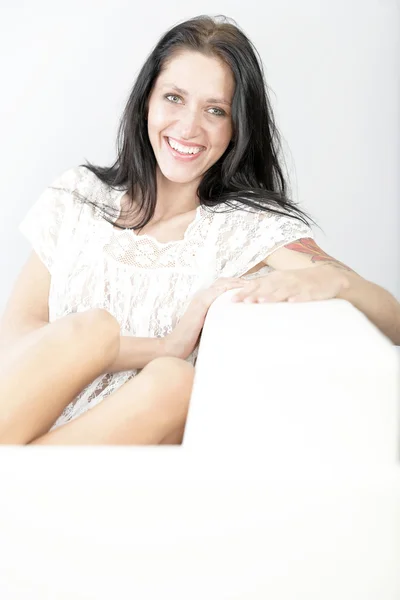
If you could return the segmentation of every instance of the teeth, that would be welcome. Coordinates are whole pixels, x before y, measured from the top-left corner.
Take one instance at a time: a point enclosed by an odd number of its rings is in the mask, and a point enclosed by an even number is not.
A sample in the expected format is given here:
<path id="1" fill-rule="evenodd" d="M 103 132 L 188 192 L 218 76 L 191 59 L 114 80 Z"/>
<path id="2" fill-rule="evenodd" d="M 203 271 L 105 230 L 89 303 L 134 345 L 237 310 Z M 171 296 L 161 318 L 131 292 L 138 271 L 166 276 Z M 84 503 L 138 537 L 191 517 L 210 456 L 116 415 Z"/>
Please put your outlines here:
<path id="1" fill-rule="evenodd" d="M 202 150 L 202 148 L 198 147 L 186 147 L 181 145 L 170 138 L 167 138 L 168 140 L 169 145 L 174 149 L 184 154 L 196 154 Z"/>

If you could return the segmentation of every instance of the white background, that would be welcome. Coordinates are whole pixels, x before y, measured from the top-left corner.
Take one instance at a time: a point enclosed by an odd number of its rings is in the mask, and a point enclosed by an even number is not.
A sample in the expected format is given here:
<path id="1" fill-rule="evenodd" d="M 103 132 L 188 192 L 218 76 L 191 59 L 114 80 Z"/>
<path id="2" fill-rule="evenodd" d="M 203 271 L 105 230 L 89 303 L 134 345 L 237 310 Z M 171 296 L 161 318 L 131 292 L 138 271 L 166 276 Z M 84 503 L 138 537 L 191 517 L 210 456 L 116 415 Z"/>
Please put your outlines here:
<path id="1" fill-rule="evenodd" d="M 223 13 L 237 20 L 261 53 L 279 129 L 282 133 L 294 196 L 325 231 L 316 230 L 317 241 L 323 249 L 400 298 L 399 216 L 400 112 L 400 6 L 393 0 L 268 0 L 137 3 L 133 0 L 15 1 L 2 8 L 0 24 L 0 120 L 1 134 L 0 311 L 5 303 L 18 272 L 31 249 L 16 229 L 27 210 L 56 175 L 87 160 L 104 166 L 114 160 L 117 125 L 136 74 L 161 34 L 175 23 L 200 13 Z M 400 489 L 398 472 L 382 473 L 266 473 L 261 456 L 248 465 L 206 465 L 199 455 L 196 462 L 178 449 L 44 449 L 3 448 L 0 458 L 0 597 L 5 600 L 123 599 L 242 600 L 400 600 Z"/>
<path id="2" fill-rule="evenodd" d="M 1 268 L 0 311 L 4 306 L 14 280 L 31 248 L 16 228 L 26 212 L 46 186 L 65 170 L 87 160 L 100 165 L 111 164 L 115 157 L 115 145 L 118 122 L 138 70 L 162 33 L 179 21 L 200 14 L 224 14 L 235 19 L 254 43 L 262 58 L 277 122 L 282 135 L 293 198 L 310 213 L 322 229 L 314 228 L 318 244 L 330 254 L 349 265 L 362 276 L 384 287 L 400 299 L 400 175 L 400 5 L 393 0 L 305 0 L 225 1 L 137 3 L 125 0 L 71 0 L 64 2 L 37 0 L 32 3 L 19 0 L 8 5 L 0 22 L 0 59 L 3 86 L 0 97 L 1 165 L 0 193 L 2 213 L 0 224 L 0 252 Z"/>

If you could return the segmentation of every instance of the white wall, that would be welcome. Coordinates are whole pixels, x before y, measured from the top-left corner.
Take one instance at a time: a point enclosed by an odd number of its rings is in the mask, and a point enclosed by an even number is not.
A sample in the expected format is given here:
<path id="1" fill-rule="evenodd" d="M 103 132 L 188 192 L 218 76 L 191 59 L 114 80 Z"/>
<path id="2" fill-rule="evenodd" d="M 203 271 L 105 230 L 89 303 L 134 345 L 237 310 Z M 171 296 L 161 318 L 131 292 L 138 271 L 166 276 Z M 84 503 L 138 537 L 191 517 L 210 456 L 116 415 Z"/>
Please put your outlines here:
<path id="1" fill-rule="evenodd" d="M 322 227 L 325 234 L 316 229 L 317 241 L 323 249 L 349 265 L 366 278 L 380 284 L 400 299 L 399 199 L 400 195 L 400 84 L 400 6 L 395 0 L 306 0 L 222 1 L 150 3 L 141 7 L 127 0 L 69 0 L 63 3 L 38 0 L 31 4 L 20 0 L 9 5 L 2 12 L 0 27 L 0 55 L 3 86 L 0 97 L 1 161 L 3 172 L 0 183 L 2 216 L 0 224 L 1 266 L 0 310 L 2 310 L 16 276 L 30 249 L 17 230 L 18 224 L 29 207 L 48 184 L 61 172 L 88 159 L 101 165 L 114 160 L 117 124 L 132 83 L 145 58 L 162 33 L 176 22 L 200 13 L 215 14 L 222 13 L 234 18 L 254 42 L 262 57 L 279 128 L 282 132 L 294 196 Z"/>

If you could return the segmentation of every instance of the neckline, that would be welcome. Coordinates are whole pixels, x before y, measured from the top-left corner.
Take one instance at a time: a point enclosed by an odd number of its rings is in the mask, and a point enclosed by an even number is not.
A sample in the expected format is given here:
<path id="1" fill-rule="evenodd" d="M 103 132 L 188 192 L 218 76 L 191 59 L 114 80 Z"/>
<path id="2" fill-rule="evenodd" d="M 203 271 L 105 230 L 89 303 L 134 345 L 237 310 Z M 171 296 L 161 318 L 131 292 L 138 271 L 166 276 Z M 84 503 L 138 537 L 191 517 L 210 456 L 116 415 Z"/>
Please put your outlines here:
<path id="1" fill-rule="evenodd" d="M 199 205 L 196 209 L 194 217 L 185 230 L 182 238 L 177 240 L 171 240 L 167 242 L 161 242 L 153 236 L 149 234 L 137 234 L 133 229 L 125 228 L 118 228 L 113 224 L 108 222 L 113 231 L 114 235 L 118 236 L 124 234 L 128 234 L 136 240 L 147 239 L 159 247 L 165 247 L 167 246 L 181 244 L 185 242 L 189 236 L 192 230 L 203 217 L 203 206 Z M 121 207 L 121 200 L 127 191 L 125 188 L 124 190 L 120 191 L 115 199 L 116 206 L 119 211 L 116 221 L 117 221 L 120 215 Z"/>

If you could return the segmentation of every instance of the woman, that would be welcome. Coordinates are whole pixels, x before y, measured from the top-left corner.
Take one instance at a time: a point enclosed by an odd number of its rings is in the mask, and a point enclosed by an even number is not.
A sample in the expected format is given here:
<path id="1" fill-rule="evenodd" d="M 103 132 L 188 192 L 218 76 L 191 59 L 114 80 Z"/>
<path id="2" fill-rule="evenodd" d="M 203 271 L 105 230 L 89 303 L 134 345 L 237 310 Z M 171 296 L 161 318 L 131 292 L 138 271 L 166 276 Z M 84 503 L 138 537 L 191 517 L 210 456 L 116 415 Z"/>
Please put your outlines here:
<path id="1" fill-rule="evenodd" d="M 197 17 L 174 27 L 162 37 L 145 63 L 133 87 L 120 125 L 118 159 L 109 169 L 86 164 L 68 170 L 47 188 L 31 209 L 19 228 L 32 243 L 33 252 L 21 271 L 3 317 L 0 393 L 0 442 L 18 444 L 179 444 L 182 440 L 192 385 L 199 338 L 209 305 L 224 291 L 238 288 L 237 300 L 253 301 L 333 298 L 351 287 L 350 273 L 361 280 L 354 272 L 321 251 L 313 241 L 313 233 L 303 212 L 287 198 L 285 182 L 278 160 L 279 139 L 265 88 L 262 68 L 248 39 L 235 25 L 207 17 Z"/>

